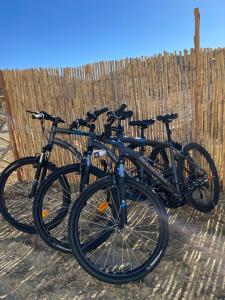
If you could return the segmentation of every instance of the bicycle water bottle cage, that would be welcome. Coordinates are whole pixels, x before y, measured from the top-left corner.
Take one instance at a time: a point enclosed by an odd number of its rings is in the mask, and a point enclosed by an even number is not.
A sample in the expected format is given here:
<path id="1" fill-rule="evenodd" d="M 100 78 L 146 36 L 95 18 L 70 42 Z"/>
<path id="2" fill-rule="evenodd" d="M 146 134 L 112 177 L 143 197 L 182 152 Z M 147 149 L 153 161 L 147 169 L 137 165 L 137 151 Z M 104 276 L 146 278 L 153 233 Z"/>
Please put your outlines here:
<path id="1" fill-rule="evenodd" d="M 162 121 L 164 123 L 169 123 L 171 122 L 178 117 L 178 114 L 176 113 L 173 113 L 169 114 L 161 115 L 157 116 L 157 120 L 160 121 Z"/>

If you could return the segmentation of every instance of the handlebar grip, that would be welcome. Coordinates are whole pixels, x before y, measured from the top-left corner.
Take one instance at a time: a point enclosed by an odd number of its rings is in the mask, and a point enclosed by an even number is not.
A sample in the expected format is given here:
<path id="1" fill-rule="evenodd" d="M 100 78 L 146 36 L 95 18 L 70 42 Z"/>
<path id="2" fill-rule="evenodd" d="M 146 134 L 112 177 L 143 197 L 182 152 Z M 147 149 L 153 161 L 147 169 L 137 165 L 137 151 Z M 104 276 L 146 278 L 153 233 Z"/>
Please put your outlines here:
<path id="1" fill-rule="evenodd" d="M 42 117 L 46 120 L 48 120 L 52 122 L 59 123 L 65 123 L 65 122 L 62 118 L 54 116 L 51 115 L 44 111 L 39 112 L 42 113 L 44 117 Z"/>
<path id="2" fill-rule="evenodd" d="M 58 117 L 56 117 L 55 120 L 57 123 L 61 123 L 65 124 L 65 122 L 62 118 Z"/>
<path id="3" fill-rule="evenodd" d="M 125 119 L 130 118 L 133 116 L 133 111 L 124 111 L 126 112 L 122 112 L 121 115 L 121 119 Z"/>
<path id="4" fill-rule="evenodd" d="M 93 112 L 93 116 L 97 117 L 96 118 L 96 119 L 102 114 L 108 111 L 108 107 L 104 107 L 106 108 L 103 108 L 99 110 L 97 110 Z"/>
<path id="5" fill-rule="evenodd" d="M 54 122 L 54 120 L 57 118 L 52 116 L 51 115 L 44 111 L 40 111 L 40 114 L 43 114 L 43 118 L 46 120 L 48 120 Z"/>
<path id="6" fill-rule="evenodd" d="M 125 109 L 126 109 L 127 105 L 126 104 L 122 104 L 117 111 L 115 111 L 116 118 L 117 116 L 118 118 Z"/>
<path id="7" fill-rule="evenodd" d="M 42 112 L 38 112 L 27 110 L 25 111 L 29 113 L 33 116 L 31 116 L 33 120 L 34 119 L 43 119 L 44 118 L 44 114 Z"/>

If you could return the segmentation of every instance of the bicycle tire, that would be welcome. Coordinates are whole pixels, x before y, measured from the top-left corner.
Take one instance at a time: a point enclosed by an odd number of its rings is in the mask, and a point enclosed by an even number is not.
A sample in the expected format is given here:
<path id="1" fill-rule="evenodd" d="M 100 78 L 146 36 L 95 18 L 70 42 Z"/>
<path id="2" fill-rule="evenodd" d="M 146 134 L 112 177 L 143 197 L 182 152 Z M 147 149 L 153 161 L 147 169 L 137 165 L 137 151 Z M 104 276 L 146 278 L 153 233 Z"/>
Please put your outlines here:
<path id="1" fill-rule="evenodd" d="M 51 220 L 47 225 L 44 223 L 44 218 L 42 214 L 43 208 L 43 204 L 45 197 L 48 192 L 50 188 L 59 178 L 68 176 L 75 173 L 80 174 L 80 164 L 72 164 L 59 168 L 54 172 L 47 177 L 40 188 L 38 190 L 35 196 L 33 203 L 33 216 L 35 227 L 40 236 L 44 242 L 54 249 L 64 253 L 72 253 L 71 246 L 70 248 L 69 242 L 64 242 L 58 238 L 54 237 L 51 230 L 57 227 L 60 222 L 56 224 Z M 105 175 L 105 173 L 96 167 L 91 165 L 90 170 L 90 174 L 96 176 L 94 177 L 99 178 Z M 65 215 L 61 220 L 61 221 L 65 221 L 64 220 Z M 53 222 L 54 226 L 51 225 Z"/>
<path id="2" fill-rule="evenodd" d="M 79 197 L 73 205 L 70 216 L 68 229 L 69 231 L 69 239 L 72 250 L 75 257 L 81 266 L 91 275 L 102 281 L 108 282 L 109 283 L 120 284 L 138 280 L 154 269 L 159 263 L 164 254 L 168 243 L 168 217 L 165 209 L 160 200 L 154 192 L 149 190 L 149 188 L 131 177 L 125 177 L 125 181 L 126 185 L 139 191 L 146 196 L 147 208 L 151 204 L 154 208 L 159 221 L 159 236 L 155 247 L 150 257 L 140 266 L 132 271 L 122 274 L 120 271 L 115 274 L 115 269 L 111 267 L 114 273 L 107 269 L 103 272 L 102 266 L 93 263 L 90 258 L 91 255 L 103 247 L 107 247 L 109 241 L 107 240 L 103 243 L 91 253 L 84 250 L 85 247 L 80 242 L 80 229 L 78 225 L 79 219 L 83 209 L 88 209 L 88 201 L 92 196 L 96 199 L 93 195 L 100 191 L 104 188 L 109 189 L 113 187 L 115 183 L 111 175 L 98 180 L 86 189 Z M 143 204 L 143 201 L 136 201 L 130 200 L 131 208 L 134 203 L 136 205 Z M 148 243 L 148 247 L 147 252 L 150 251 Z M 143 252 L 143 248 L 139 250 Z M 136 249 L 132 249 L 132 251 L 136 251 Z M 111 256 L 108 253 L 107 257 Z M 151 214 L 147 214 L 149 217 Z M 138 216 L 136 220 L 139 220 Z M 149 232 L 153 235 L 153 232 Z M 145 249 L 147 247 L 145 243 Z M 108 226 L 107 221 L 106 224 Z M 111 246 L 109 250 L 111 250 Z"/>
<path id="3" fill-rule="evenodd" d="M 14 217 L 12 215 L 9 211 L 6 204 L 6 197 L 5 197 L 7 182 L 9 178 L 10 181 L 10 176 L 18 169 L 24 166 L 32 165 L 33 166 L 38 164 L 39 162 L 39 157 L 34 157 L 30 156 L 32 157 L 26 157 L 16 160 L 7 166 L 2 173 L 0 177 L 0 210 L 5 220 L 11 225 L 17 229 L 23 232 L 31 234 L 35 234 L 36 232 L 34 225 L 25 224 L 25 223 L 19 221 Z M 56 169 L 55 165 L 49 162 L 47 164 L 47 169 L 52 172 L 52 171 Z"/>

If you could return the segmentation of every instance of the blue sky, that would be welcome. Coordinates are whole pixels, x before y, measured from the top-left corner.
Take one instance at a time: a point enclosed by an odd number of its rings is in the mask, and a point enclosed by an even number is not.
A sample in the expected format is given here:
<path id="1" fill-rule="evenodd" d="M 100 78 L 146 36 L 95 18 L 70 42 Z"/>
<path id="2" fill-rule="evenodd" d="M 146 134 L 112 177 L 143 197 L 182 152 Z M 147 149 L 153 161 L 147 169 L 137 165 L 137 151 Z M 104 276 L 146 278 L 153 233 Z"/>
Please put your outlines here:
<path id="1" fill-rule="evenodd" d="M 225 47 L 225 0 L 203 0 L 199 1 L 189 0 L 104 0 L 0 0 L 0 69 L 28 68 L 37 67 L 77 66 L 102 60 L 110 60 L 130 57 L 149 56 L 160 53 L 164 50 L 171 52 L 177 50 L 190 49 L 193 45 L 194 25 L 193 8 L 199 6 L 201 17 L 201 47 Z"/>

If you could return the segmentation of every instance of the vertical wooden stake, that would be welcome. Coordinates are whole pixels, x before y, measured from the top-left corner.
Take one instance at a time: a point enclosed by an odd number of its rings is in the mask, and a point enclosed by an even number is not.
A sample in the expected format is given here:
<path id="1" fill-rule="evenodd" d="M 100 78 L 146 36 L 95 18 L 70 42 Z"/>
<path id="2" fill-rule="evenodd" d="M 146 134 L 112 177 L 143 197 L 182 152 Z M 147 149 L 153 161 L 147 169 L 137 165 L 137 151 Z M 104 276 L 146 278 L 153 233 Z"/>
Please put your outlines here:
<path id="1" fill-rule="evenodd" d="M 199 10 L 200 9 L 196 8 L 194 9 L 195 25 L 194 45 L 195 55 L 195 76 L 196 74 L 195 83 L 195 112 L 194 116 L 195 120 L 194 122 L 195 126 L 195 141 L 200 143 L 201 142 L 200 138 L 201 136 L 200 127 L 201 129 L 200 106 L 201 99 L 200 92 L 201 84 L 200 63 L 200 15 Z"/>

